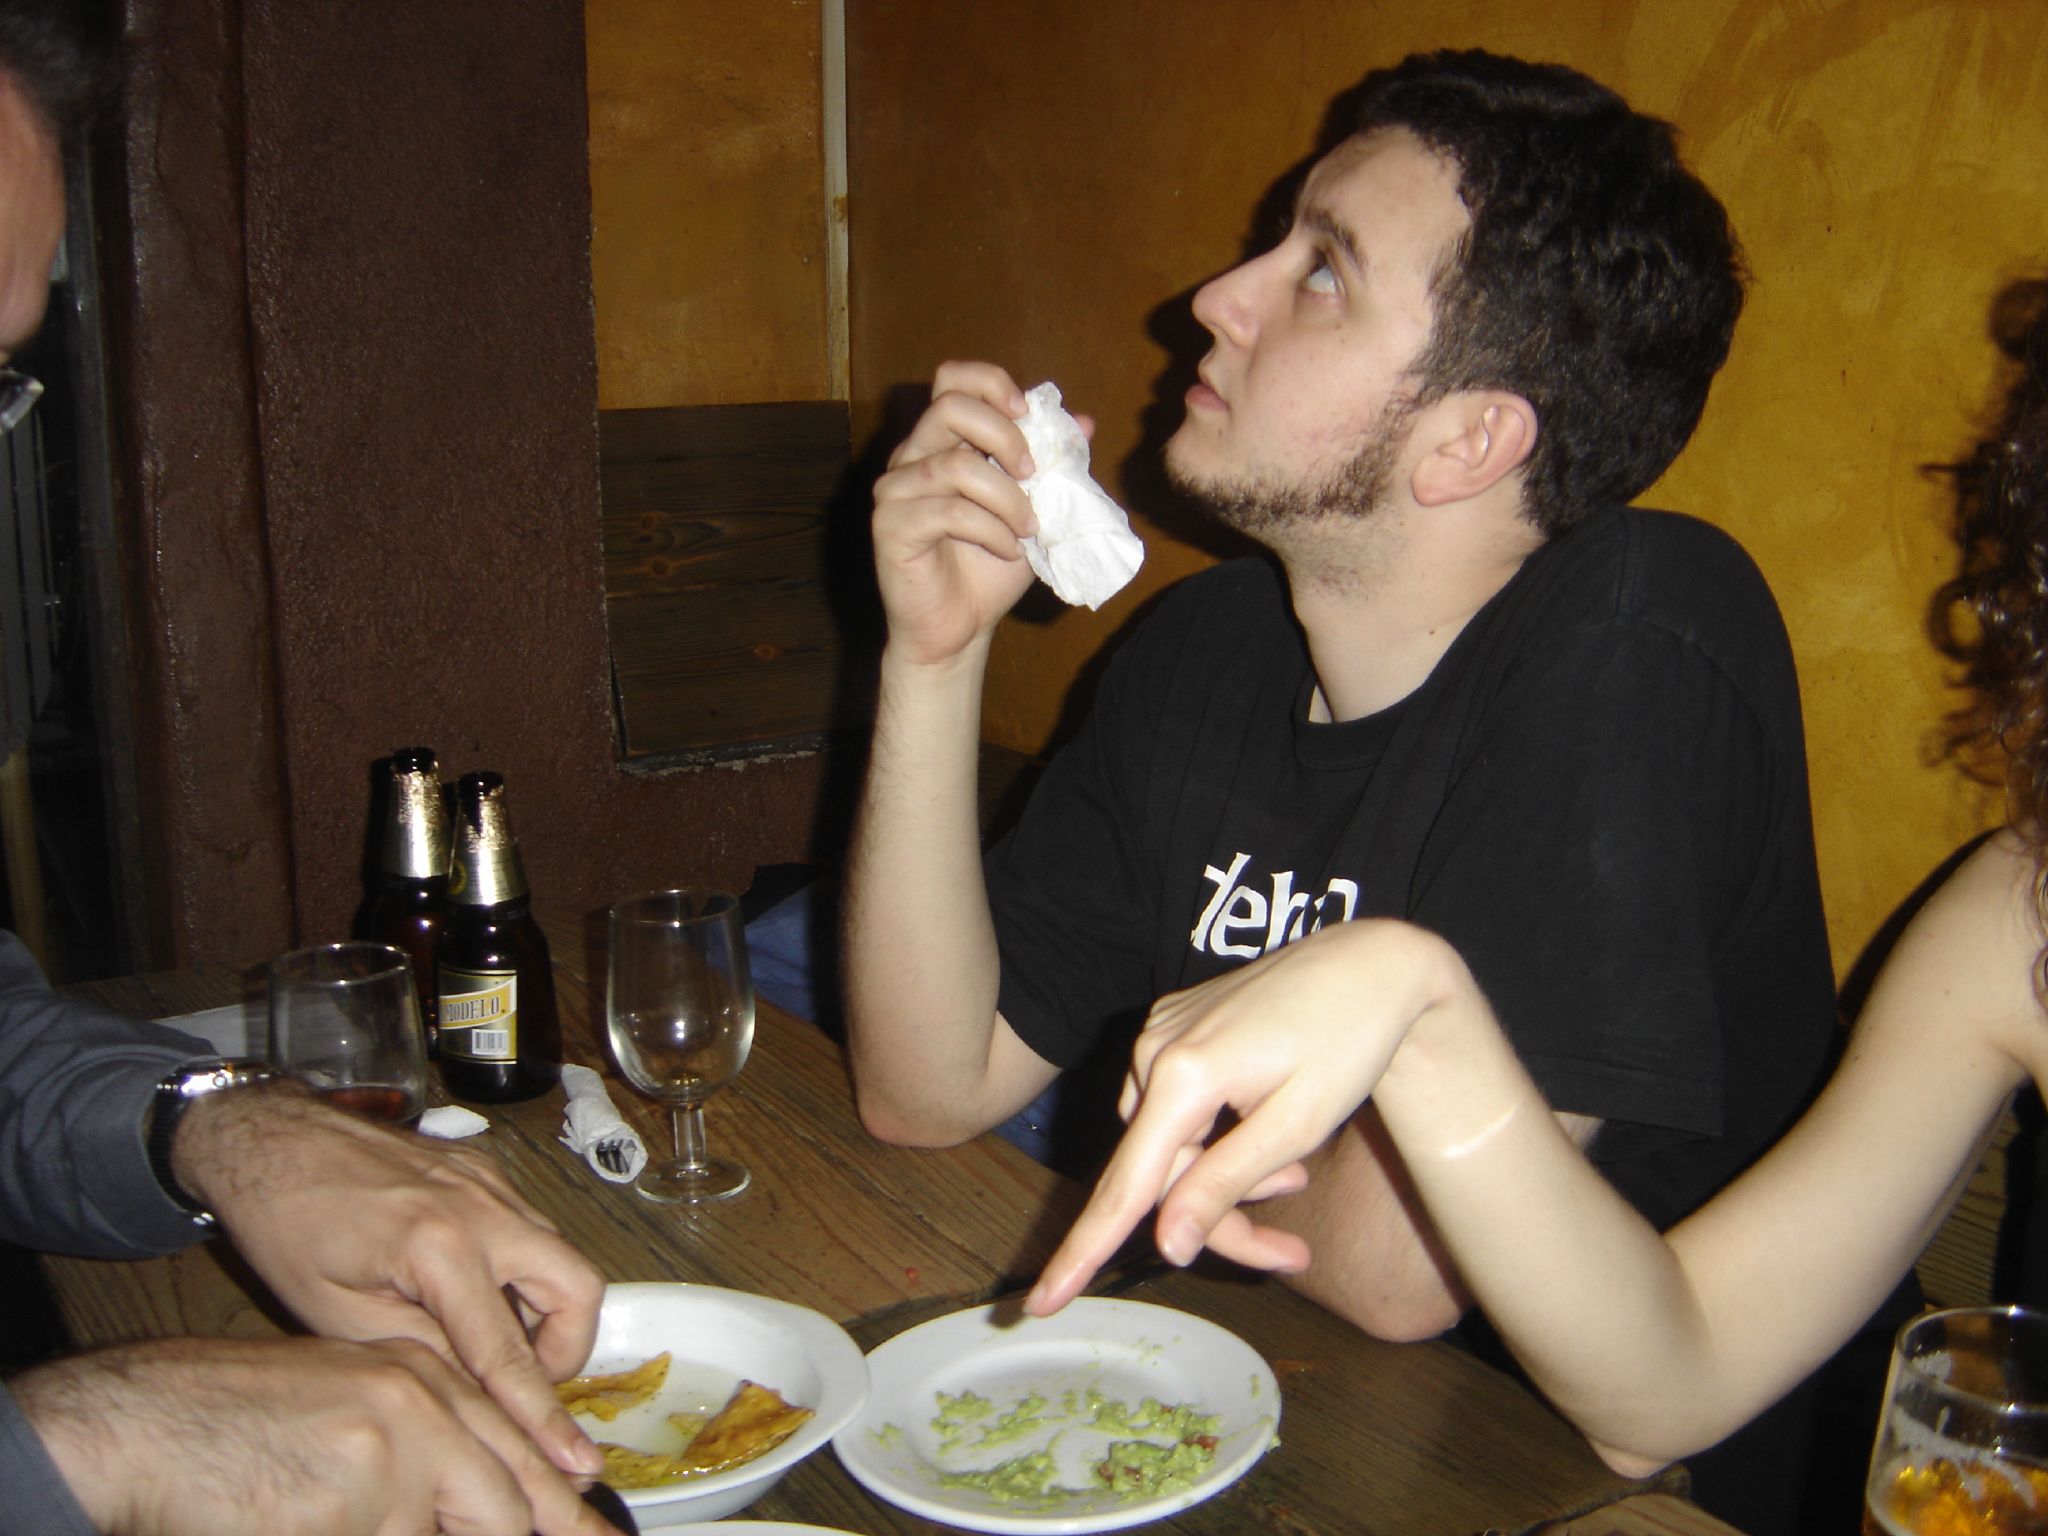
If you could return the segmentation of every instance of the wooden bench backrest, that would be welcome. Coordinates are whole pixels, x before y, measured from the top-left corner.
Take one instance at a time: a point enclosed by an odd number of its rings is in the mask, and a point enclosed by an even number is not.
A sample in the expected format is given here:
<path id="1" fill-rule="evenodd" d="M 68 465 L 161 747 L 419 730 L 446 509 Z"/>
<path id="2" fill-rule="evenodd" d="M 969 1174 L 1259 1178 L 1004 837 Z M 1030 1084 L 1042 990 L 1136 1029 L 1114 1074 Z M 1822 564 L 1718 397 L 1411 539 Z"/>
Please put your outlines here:
<path id="1" fill-rule="evenodd" d="M 872 715 L 872 665 L 862 656 L 873 628 L 864 511 L 843 506 L 851 461 L 846 403 L 829 401 L 601 412 L 600 467 L 606 601 L 622 752 L 628 762 L 650 766 L 814 745 L 831 732 L 864 726 Z"/>

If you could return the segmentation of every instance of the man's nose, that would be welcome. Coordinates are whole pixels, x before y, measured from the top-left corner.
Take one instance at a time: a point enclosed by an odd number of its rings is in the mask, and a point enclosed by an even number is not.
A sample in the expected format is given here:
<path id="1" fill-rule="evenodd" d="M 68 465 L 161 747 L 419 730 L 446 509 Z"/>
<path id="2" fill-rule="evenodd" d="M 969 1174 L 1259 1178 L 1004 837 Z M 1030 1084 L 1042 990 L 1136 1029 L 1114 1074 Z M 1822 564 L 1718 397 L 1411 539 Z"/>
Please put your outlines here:
<path id="1" fill-rule="evenodd" d="M 1197 291 L 1192 306 L 1194 317 L 1216 337 L 1239 347 L 1248 347 L 1257 333 L 1255 304 L 1257 259 L 1230 270 L 1206 283 Z"/>

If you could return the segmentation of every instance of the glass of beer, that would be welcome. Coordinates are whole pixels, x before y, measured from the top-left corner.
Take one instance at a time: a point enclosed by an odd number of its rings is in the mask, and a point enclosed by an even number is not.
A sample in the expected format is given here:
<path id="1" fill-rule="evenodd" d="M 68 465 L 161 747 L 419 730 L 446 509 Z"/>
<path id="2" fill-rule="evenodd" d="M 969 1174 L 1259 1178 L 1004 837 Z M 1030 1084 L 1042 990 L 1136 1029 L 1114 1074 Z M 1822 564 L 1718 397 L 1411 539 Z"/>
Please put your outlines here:
<path id="1" fill-rule="evenodd" d="M 702 1104 L 739 1073 L 751 1049 L 756 1009 L 738 900 L 729 893 L 699 889 L 673 889 L 632 898 L 610 909 L 607 993 L 608 1032 L 615 1059 L 633 1088 L 669 1106 L 674 1155 L 650 1160 L 635 1185 L 644 1197 L 658 1202 L 695 1203 L 731 1198 L 745 1189 L 751 1177 L 744 1165 L 707 1155 Z"/>
<path id="2" fill-rule="evenodd" d="M 364 1116 L 407 1128 L 417 1124 L 427 1099 L 425 1041 L 410 964 L 401 950 L 382 944 L 352 942 L 311 947 L 280 956 L 268 966 L 270 1063 L 306 1083 L 324 1100 Z"/>
<path id="3" fill-rule="evenodd" d="M 2021 1307 L 1983 1307 L 1932 1312 L 1904 1326 L 1895 1345 L 1866 1491 L 1865 1536 L 2017 1536 L 2048 1532 L 2048 1314 Z"/>

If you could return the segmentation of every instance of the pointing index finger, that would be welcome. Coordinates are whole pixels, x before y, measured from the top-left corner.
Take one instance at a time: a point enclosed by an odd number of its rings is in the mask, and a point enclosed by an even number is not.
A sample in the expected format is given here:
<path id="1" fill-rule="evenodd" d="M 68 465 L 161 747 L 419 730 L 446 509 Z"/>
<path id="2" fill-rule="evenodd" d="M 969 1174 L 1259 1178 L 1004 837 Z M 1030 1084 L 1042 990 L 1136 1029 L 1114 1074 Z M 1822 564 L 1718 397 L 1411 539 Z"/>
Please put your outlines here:
<path id="1" fill-rule="evenodd" d="M 1215 1118 L 1215 1108 L 1196 1099 L 1176 1104 L 1157 1094 L 1145 1095 L 1083 1210 L 1045 1268 L 1025 1302 L 1025 1310 L 1034 1315 L 1050 1315 L 1069 1303 L 1117 1250 L 1172 1186 L 1182 1152 L 1199 1148 Z"/>

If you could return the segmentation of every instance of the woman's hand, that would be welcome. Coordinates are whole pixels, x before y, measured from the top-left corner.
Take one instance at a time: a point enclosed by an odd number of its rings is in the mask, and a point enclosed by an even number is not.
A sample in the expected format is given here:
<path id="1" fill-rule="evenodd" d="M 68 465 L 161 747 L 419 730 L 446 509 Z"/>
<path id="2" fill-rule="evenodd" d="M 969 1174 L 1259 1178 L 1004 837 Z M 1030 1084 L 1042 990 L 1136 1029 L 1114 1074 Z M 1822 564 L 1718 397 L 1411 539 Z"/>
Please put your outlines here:
<path id="1" fill-rule="evenodd" d="M 1337 924 L 1155 1004 L 1136 1044 L 1120 1107 L 1130 1126 L 1096 1185 L 1096 1189 L 1027 1301 L 1027 1310 L 1044 1316 L 1067 1304 L 1156 1205 L 1158 1250 L 1171 1262 L 1186 1264 L 1205 1246 L 1249 1266 L 1290 1272 L 1306 1268 L 1311 1256 L 1302 1238 L 1252 1221 L 1242 1205 L 1305 1187 L 1308 1176 L 1301 1160 L 1327 1140 L 1374 1090 L 1417 1021 L 1452 996 L 1479 997 L 1457 953 L 1432 934 L 1399 922 L 1373 920 Z M 1224 1111 L 1235 1112 L 1236 1123 L 1216 1137 Z"/>

